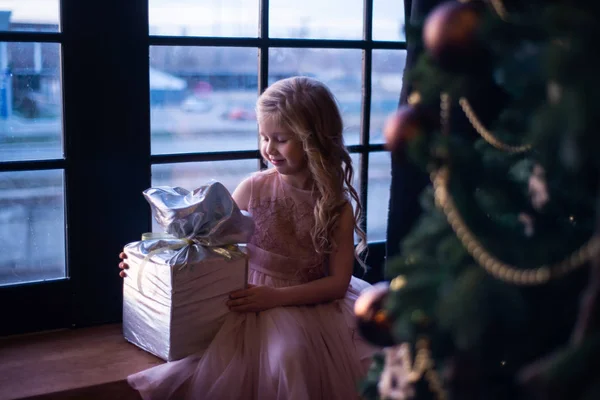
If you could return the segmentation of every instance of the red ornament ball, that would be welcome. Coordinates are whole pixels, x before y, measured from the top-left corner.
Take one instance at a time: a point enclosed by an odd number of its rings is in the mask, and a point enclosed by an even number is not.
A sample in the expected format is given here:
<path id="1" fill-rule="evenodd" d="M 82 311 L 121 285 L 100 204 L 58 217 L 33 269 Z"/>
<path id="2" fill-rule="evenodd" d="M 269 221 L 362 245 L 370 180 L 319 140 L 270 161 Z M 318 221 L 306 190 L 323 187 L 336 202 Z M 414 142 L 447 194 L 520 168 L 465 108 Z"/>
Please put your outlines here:
<path id="1" fill-rule="evenodd" d="M 357 318 L 357 328 L 362 337 L 369 342 L 375 345 L 384 347 L 394 345 L 395 343 L 392 333 L 393 320 L 389 316 L 384 308 L 384 303 L 389 291 L 389 284 L 386 282 L 380 282 L 365 290 L 356 301 L 354 307 L 355 314 Z"/>
<path id="2" fill-rule="evenodd" d="M 399 153 L 403 152 L 407 144 L 419 137 L 425 134 L 428 126 L 428 119 L 423 110 L 413 106 L 402 106 L 387 119 L 384 128 L 385 148 L 390 151 L 395 153 Z"/>
<path id="3" fill-rule="evenodd" d="M 480 26 L 485 5 L 481 1 L 474 0 L 467 2 L 448 1 L 439 5 L 427 16 L 423 31 L 423 38 L 425 46 L 428 52 L 442 67 L 450 70 L 465 69 L 477 66 L 482 59 L 485 53 L 477 35 L 477 31 Z"/>

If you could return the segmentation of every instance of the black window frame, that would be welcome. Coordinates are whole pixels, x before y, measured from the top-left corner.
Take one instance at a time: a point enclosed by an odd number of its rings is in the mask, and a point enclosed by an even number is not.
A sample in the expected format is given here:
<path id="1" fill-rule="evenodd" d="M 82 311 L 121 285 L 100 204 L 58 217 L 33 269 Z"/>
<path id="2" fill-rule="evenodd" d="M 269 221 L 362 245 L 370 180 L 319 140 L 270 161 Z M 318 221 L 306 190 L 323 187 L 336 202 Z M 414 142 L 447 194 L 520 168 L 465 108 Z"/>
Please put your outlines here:
<path id="1" fill-rule="evenodd" d="M 61 71 L 63 102 L 63 136 L 65 157 L 60 159 L 0 162 L 0 172 L 63 169 L 65 178 L 66 278 L 51 281 L 35 282 L 0 287 L 0 301 L 3 311 L 0 326 L 0 336 L 44 330 L 87 326 L 121 321 L 122 283 L 117 273 L 118 253 L 124 244 L 138 239 L 140 233 L 151 229 L 149 211 L 141 192 L 151 185 L 151 165 L 171 163 L 256 159 L 259 167 L 264 167 L 258 150 L 230 151 L 178 154 L 151 154 L 149 66 L 150 45 L 241 47 L 258 49 L 258 88 L 261 93 L 268 85 L 268 52 L 271 47 L 362 50 L 362 81 L 361 131 L 359 144 L 347 146 L 350 152 L 359 155 L 359 164 L 356 168 L 360 181 L 359 194 L 366 212 L 362 227 L 366 229 L 369 155 L 384 150 L 383 144 L 370 144 L 371 71 L 373 50 L 406 50 L 406 41 L 374 41 L 372 37 L 373 17 L 373 0 L 364 0 L 363 38 L 359 40 L 287 39 L 269 37 L 269 0 L 259 0 L 259 31 L 257 37 L 186 37 L 149 35 L 148 0 L 82 2 L 78 0 L 61 0 L 60 33 L 28 32 L 0 32 L 0 42 L 48 42 L 61 44 Z M 385 242 L 370 242 L 368 262 L 373 268 L 366 277 L 371 281 L 381 280 L 385 249 Z M 408 19 L 409 5 L 405 3 L 405 14 Z"/>

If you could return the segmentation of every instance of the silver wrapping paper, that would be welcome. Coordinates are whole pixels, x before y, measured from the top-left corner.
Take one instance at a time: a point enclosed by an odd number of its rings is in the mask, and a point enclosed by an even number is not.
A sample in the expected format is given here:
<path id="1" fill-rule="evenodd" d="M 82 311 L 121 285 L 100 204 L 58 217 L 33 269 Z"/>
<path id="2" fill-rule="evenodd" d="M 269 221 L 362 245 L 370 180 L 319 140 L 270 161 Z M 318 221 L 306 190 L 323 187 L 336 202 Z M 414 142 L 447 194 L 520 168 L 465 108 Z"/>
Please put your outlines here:
<path id="1" fill-rule="evenodd" d="M 163 227 L 169 237 L 132 242 L 125 246 L 129 267 L 124 283 L 123 296 L 123 330 L 125 339 L 145 350 L 167 361 L 177 360 L 191 354 L 200 353 L 207 348 L 229 312 L 226 303 L 230 292 L 245 287 L 247 282 L 247 258 L 238 246 L 232 247 L 227 245 L 246 243 L 253 233 L 254 225 L 250 217 L 241 212 L 224 186 L 217 182 L 212 182 L 191 192 L 178 188 L 159 187 L 146 190 L 144 194 L 158 223 Z"/>

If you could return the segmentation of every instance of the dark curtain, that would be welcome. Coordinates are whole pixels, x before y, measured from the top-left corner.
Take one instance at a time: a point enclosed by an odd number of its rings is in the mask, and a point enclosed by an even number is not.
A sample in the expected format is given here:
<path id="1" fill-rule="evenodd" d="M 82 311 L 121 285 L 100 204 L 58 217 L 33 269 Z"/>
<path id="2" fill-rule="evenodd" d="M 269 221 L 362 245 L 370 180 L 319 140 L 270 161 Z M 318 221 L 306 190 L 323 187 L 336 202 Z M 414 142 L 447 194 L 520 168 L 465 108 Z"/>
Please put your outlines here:
<path id="1" fill-rule="evenodd" d="M 426 174 L 408 161 L 392 155 L 391 186 L 386 247 L 386 260 L 400 253 L 400 243 L 413 226 L 421 211 L 419 204 L 419 195 L 429 181 Z M 406 20 L 413 22 L 421 20 L 438 4 L 443 0 L 405 0 Z M 407 54 L 405 71 L 409 70 L 415 63 L 422 51 L 422 47 L 409 42 L 407 48 Z M 405 104 L 411 91 L 410 85 L 404 80 L 399 102 L 401 106 Z"/>

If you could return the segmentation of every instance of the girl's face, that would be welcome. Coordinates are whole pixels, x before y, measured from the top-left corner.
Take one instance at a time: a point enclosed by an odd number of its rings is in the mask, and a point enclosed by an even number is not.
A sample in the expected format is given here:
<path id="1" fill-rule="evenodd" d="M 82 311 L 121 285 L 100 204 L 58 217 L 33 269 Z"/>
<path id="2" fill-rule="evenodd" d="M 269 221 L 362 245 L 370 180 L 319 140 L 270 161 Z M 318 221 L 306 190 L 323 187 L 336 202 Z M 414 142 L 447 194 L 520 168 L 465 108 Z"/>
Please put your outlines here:
<path id="1" fill-rule="evenodd" d="M 272 122 L 271 118 L 266 118 L 259 123 L 259 131 L 261 142 L 261 155 L 276 168 L 278 172 L 284 175 L 293 175 L 307 172 L 307 164 L 305 154 L 301 143 L 293 133 L 281 128 Z"/>

